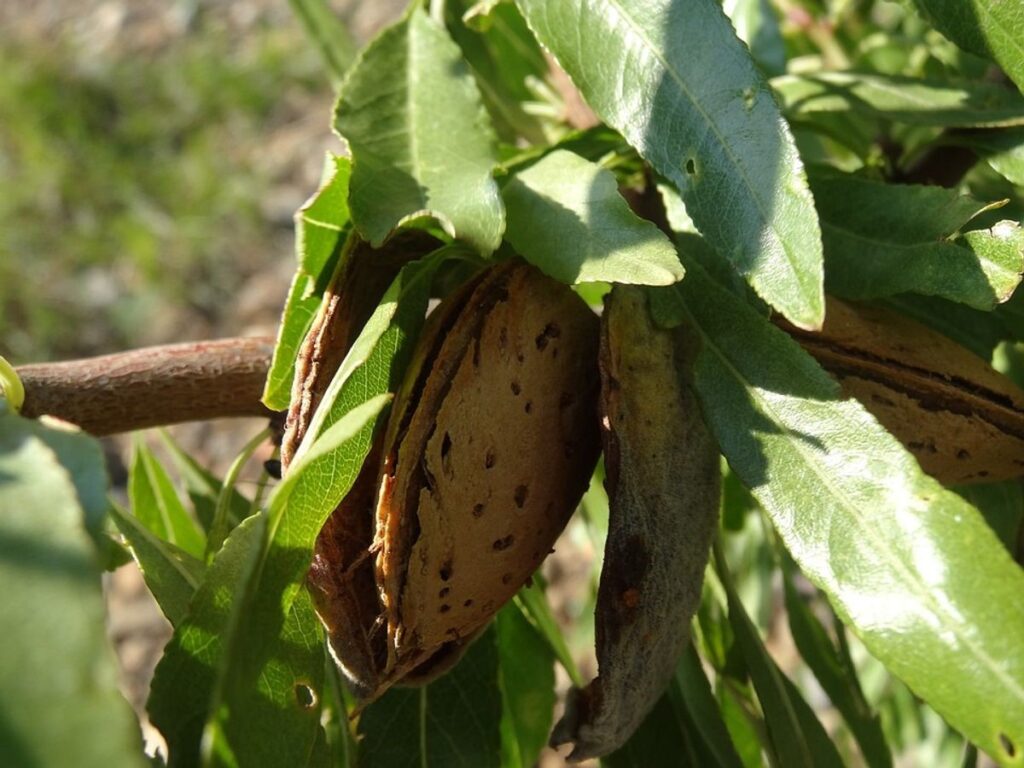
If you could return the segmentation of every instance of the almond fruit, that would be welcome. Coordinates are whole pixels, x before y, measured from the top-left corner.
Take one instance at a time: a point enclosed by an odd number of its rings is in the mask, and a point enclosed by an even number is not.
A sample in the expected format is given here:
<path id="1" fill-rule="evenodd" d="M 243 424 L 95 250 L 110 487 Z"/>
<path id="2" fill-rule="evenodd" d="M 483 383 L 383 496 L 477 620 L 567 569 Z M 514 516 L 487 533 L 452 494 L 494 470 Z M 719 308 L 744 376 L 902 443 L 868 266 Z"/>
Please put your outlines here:
<path id="1" fill-rule="evenodd" d="M 968 350 L 939 333 L 896 312 L 882 307 L 849 303 L 829 297 L 824 327 L 817 334 L 785 327 L 810 354 L 839 381 L 845 393 L 857 399 L 915 455 L 923 470 L 945 484 L 998 481 L 1024 476 L 1024 392 Z"/>
<path id="2" fill-rule="evenodd" d="M 435 664 L 482 629 L 498 609 L 522 586 L 545 558 L 585 490 L 599 451 L 596 421 L 598 320 L 573 291 L 519 261 L 495 265 L 467 291 L 445 300 L 425 333 L 392 413 L 388 429 L 376 521 L 376 570 L 387 622 L 387 680 L 398 680 L 428 660 Z"/>
<path id="3" fill-rule="evenodd" d="M 682 327 L 665 331 L 652 322 L 644 289 L 616 285 L 607 301 L 602 321 L 600 350 L 602 430 L 610 507 L 608 535 L 596 609 L 596 642 L 599 676 L 584 689 L 571 691 L 563 718 L 555 728 L 552 743 L 575 742 L 571 760 L 603 756 L 622 746 L 648 714 L 666 688 L 689 634 L 689 624 L 699 604 L 703 577 L 718 519 L 720 492 L 719 448 L 704 423 L 688 375 L 696 348 Z"/>

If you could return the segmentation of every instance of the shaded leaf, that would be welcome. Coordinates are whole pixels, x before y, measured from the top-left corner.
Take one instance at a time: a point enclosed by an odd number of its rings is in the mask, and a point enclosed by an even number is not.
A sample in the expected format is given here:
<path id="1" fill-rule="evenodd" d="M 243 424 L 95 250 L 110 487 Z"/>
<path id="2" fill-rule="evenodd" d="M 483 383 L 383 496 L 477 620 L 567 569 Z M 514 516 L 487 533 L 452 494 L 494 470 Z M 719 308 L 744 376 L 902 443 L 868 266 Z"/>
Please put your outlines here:
<path id="1" fill-rule="evenodd" d="M 514 599 L 516 606 L 547 642 L 553 654 L 565 670 L 574 685 L 583 686 L 583 680 L 569 649 L 552 613 L 543 590 L 538 588 L 526 588 L 519 591 Z M 535 574 L 534 579 L 539 579 Z"/>
<path id="2" fill-rule="evenodd" d="M 522 767 L 531 768 L 537 763 L 539 754 L 547 743 L 551 728 L 555 703 L 554 654 L 546 641 L 514 604 L 508 604 L 497 614 L 494 627 L 499 655 L 499 677 L 502 696 L 502 768 Z"/>
<path id="3" fill-rule="evenodd" d="M 874 768 L 892 766 L 892 758 L 888 749 L 878 716 L 873 713 L 865 698 L 854 670 L 848 659 L 841 656 L 820 622 L 797 592 L 793 584 L 791 568 L 783 567 L 785 604 L 790 630 L 801 657 L 813 673 L 832 703 L 842 715 L 860 748 L 866 764 Z M 836 631 L 844 631 L 840 625 Z"/>
<path id="4" fill-rule="evenodd" d="M 677 187 L 694 222 L 717 252 L 729 259 L 766 301 L 799 327 L 818 328 L 824 313 L 820 235 L 815 211 L 793 140 L 767 85 L 716 0 L 650 0 L 570 0 L 556 4 L 540 0 L 519 0 L 519 5 L 539 40 L 552 52 L 599 116 L 622 134 L 653 167 Z"/>
<path id="5" fill-rule="evenodd" d="M 346 239 L 349 220 L 348 196 L 351 165 L 349 158 L 330 155 L 325 159 L 325 181 L 315 195 L 295 215 L 297 266 L 283 312 L 273 356 L 262 398 L 265 405 L 272 410 L 285 410 L 289 406 L 296 359 L 301 345 L 322 301 L 322 293 Z"/>
<path id="6" fill-rule="evenodd" d="M 499 688 L 498 653 L 493 627 L 476 641 L 455 668 L 434 682 L 419 688 L 391 688 L 361 715 L 359 723 L 360 744 L 359 765 L 375 768 L 417 766 L 421 768 L 485 768 L 501 766 L 501 742 L 500 725 L 502 702 Z"/>
<path id="7" fill-rule="evenodd" d="M 672 244 L 656 225 L 635 215 L 618 191 L 616 180 L 611 172 L 568 151 L 555 150 L 529 168 L 513 176 L 503 188 L 508 221 L 507 239 L 518 252 L 548 275 L 568 284 L 599 281 L 651 285 L 669 285 L 682 278 L 683 270 Z"/>
<path id="8" fill-rule="evenodd" d="M 691 325 L 701 344 L 694 377 L 705 415 L 734 471 L 762 505 L 801 570 L 829 597 L 841 618 L 888 668 L 980 747 L 1004 761 L 1010 760 L 1002 739 L 1019 752 L 1024 733 L 1024 576 L 974 508 L 922 473 L 910 454 L 854 401 L 840 399 L 838 387 L 792 340 L 711 280 L 696 264 L 684 257 L 688 278 L 668 291 L 681 295 Z"/>
<path id="9" fill-rule="evenodd" d="M 204 575 L 205 566 L 203 562 L 157 537 L 132 515 L 112 504 L 110 508 L 111 517 L 124 537 L 134 559 L 138 565 L 149 588 L 167 619 L 176 627 L 184 618 L 193 595 Z"/>
<path id="10" fill-rule="evenodd" d="M 936 297 L 908 294 L 904 294 L 884 300 L 882 304 L 889 306 L 952 339 L 987 361 L 991 359 L 992 353 L 1001 340 L 1007 337 L 1007 331 L 999 316 L 999 310 L 1007 305 L 1002 305 L 994 312 L 983 312 L 964 305 Z"/>
<path id="11" fill-rule="evenodd" d="M 701 766 L 709 764 L 702 763 L 682 728 L 670 695 L 667 693 L 661 696 L 650 713 L 624 745 L 601 761 L 612 768 L 677 768 L 681 766 Z"/>
<path id="12" fill-rule="evenodd" d="M 144 766 L 141 738 L 131 709 L 118 692 L 116 662 L 104 629 L 105 611 L 95 547 L 85 530 L 83 503 L 94 504 L 92 489 L 105 487 L 106 478 L 98 443 L 81 433 L 53 430 L 0 409 L 0 578 L 7 593 L 0 603 L 0 629 L 4 637 L 4 652 L 0 654 L 0 754 L 6 766 L 50 766 L 66 764 L 72 754 L 76 766 L 97 767 Z M 60 445 L 59 453 L 50 446 L 51 439 Z"/>
<path id="13" fill-rule="evenodd" d="M 689 733 L 700 741 L 705 755 L 703 765 L 716 765 L 725 768 L 737 768 L 742 764 L 718 706 L 696 650 L 691 643 L 680 659 L 669 693 L 678 708 L 684 708 Z"/>
<path id="14" fill-rule="evenodd" d="M 943 143 L 969 147 L 979 154 L 997 172 L 1014 185 L 1024 186 L 1024 128 L 1010 128 L 1005 130 L 991 131 L 966 131 L 946 135 L 941 139 Z"/>
<path id="15" fill-rule="evenodd" d="M 504 212 L 498 189 L 490 174 L 495 163 L 491 128 L 476 85 L 457 47 L 445 31 L 414 4 L 404 18 L 376 38 L 357 60 L 343 84 L 336 111 L 335 128 L 348 142 L 354 163 L 349 198 L 354 225 L 375 248 L 402 222 L 423 215 L 433 216 L 450 236 L 465 240 L 486 255 L 498 247 L 504 227 Z"/>
<path id="16" fill-rule="evenodd" d="M 798 690 L 778 667 L 765 648 L 755 626 L 747 614 L 737 594 L 723 558 L 716 546 L 715 560 L 717 571 L 726 590 L 730 623 L 738 646 L 743 656 L 764 715 L 772 745 L 780 765 L 796 766 L 842 765 L 842 760 L 821 724 Z"/>
<path id="17" fill-rule="evenodd" d="M 205 536 L 195 520 L 184 506 L 168 474 L 148 447 L 139 438 L 136 442 L 128 480 L 128 491 L 131 513 L 157 537 L 176 546 L 196 558 L 202 558 L 205 545 Z"/>
<path id="18" fill-rule="evenodd" d="M 959 487 L 954 489 L 957 493 L 979 510 L 989 525 L 1013 556 L 1018 551 L 1024 540 L 1021 535 L 1024 530 L 1024 489 L 1018 480 L 997 483 L 977 484 Z"/>
<path id="19" fill-rule="evenodd" d="M 1020 89 L 1024 91 L 1024 8 L 1020 4 L 1001 0 L 915 0 L 915 4 L 925 17 L 941 32 L 966 50 L 983 55 L 987 55 L 996 61 Z"/>
<path id="20" fill-rule="evenodd" d="M 820 215 L 826 256 L 826 285 L 830 292 L 849 298 L 864 299 L 880 298 L 908 292 L 939 296 L 987 311 L 1008 298 L 1019 284 L 1024 266 L 1024 231 L 1015 222 L 1003 221 L 990 229 L 958 233 L 972 218 L 994 206 L 937 186 L 888 184 L 819 167 L 809 175 Z"/>
<path id="21" fill-rule="evenodd" d="M 802 117 L 819 113 L 851 111 L 872 118 L 925 126 L 948 127 L 994 127 L 1024 125 L 1024 97 L 999 85 L 983 82 L 929 80 L 891 75 L 842 72 L 827 72 L 811 75 L 784 75 L 771 81 L 788 117 Z"/>

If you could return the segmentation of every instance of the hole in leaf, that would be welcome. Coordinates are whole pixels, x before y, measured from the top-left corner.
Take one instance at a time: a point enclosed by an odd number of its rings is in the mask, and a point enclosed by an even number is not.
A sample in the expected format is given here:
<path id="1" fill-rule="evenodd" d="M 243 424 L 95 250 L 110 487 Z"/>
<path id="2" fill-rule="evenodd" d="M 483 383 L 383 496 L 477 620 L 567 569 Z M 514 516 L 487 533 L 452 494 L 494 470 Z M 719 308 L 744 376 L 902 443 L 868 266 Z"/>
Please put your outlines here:
<path id="1" fill-rule="evenodd" d="M 311 687 L 304 683 L 296 683 L 294 687 L 294 693 L 296 701 L 300 708 L 305 709 L 310 709 L 316 706 L 317 702 L 317 696 Z"/>
<path id="2" fill-rule="evenodd" d="M 692 175 L 696 174 L 696 166 L 694 158 L 688 158 L 685 164 L 685 169 L 687 174 Z"/>
<path id="3" fill-rule="evenodd" d="M 1008 756 L 1012 759 L 1016 754 L 1016 748 L 1013 742 L 1006 734 L 1000 733 L 999 736 L 999 740 L 1002 747 Z"/>

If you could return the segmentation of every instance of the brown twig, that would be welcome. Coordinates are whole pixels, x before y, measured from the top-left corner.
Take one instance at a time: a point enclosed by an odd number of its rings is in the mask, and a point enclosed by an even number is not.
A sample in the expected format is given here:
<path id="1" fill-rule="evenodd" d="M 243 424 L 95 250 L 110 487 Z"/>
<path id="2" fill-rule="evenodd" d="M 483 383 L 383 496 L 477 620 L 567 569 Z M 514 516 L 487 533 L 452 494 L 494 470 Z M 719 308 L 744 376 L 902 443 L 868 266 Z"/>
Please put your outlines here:
<path id="1" fill-rule="evenodd" d="M 273 415 L 260 400 L 273 349 L 273 338 L 253 337 L 194 342 L 146 348 L 110 355 L 66 362 L 24 365 L 16 369 L 25 387 L 23 415 L 31 417 L 49 414 L 78 425 L 84 430 L 98 436 L 184 422 L 229 417 Z"/>

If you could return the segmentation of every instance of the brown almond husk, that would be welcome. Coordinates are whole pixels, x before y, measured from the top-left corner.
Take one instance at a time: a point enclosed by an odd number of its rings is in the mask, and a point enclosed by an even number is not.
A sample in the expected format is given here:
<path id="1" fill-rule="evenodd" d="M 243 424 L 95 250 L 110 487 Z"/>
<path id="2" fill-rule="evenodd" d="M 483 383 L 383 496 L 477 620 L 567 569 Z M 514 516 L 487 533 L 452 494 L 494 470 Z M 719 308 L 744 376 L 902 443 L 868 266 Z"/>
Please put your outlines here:
<path id="1" fill-rule="evenodd" d="M 622 746 L 662 696 L 689 635 L 689 624 L 699 604 L 703 577 L 718 517 L 720 490 L 719 448 L 703 421 L 688 375 L 696 349 L 683 328 L 663 330 L 652 322 L 643 288 L 616 285 L 607 301 L 602 321 L 600 357 L 602 428 L 610 508 L 609 528 L 596 608 L 596 649 L 600 675 L 585 688 L 571 690 L 563 719 L 555 726 L 552 744 L 574 743 L 571 760 L 601 757 Z"/>
<path id="2" fill-rule="evenodd" d="M 894 311 L 882 307 L 844 302 L 829 296 L 824 327 L 817 334 L 785 327 L 812 356 L 841 383 L 844 393 L 855 398 L 915 455 L 923 470 L 946 485 L 1006 480 L 1024 476 L 1024 392 L 983 360 L 945 336 Z"/>
<path id="3" fill-rule="evenodd" d="M 391 415 L 377 515 L 377 580 L 387 617 L 388 655 L 386 682 L 398 681 L 428 660 L 431 666 L 465 646 L 541 564 L 584 492 L 599 450 L 596 422 L 598 322 L 595 316 L 571 290 L 518 260 L 493 266 L 472 288 L 470 295 L 446 300 L 438 310 L 437 332 L 424 335 L 418 354 L 418 373 L 408 380 Z"/>

